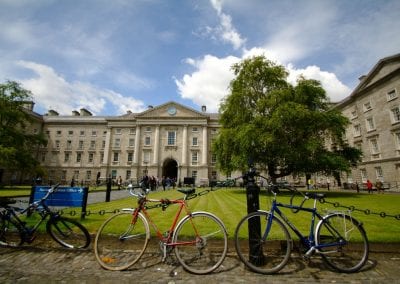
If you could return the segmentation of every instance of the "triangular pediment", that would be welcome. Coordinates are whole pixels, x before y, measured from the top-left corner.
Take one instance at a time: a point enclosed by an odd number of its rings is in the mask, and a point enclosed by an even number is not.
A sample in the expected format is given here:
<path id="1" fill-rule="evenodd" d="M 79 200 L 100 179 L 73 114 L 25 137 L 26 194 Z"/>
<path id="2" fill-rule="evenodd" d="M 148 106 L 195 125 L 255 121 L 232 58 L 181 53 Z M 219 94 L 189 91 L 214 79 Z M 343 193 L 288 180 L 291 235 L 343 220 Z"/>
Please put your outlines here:
<path id="1" fill-rule="evenodd" d="M 206 114 L 187 107 L 172 101 L 167 103 L 151 108 L 143 112 L 136 115 L 136 118 L 175 118 L 173 117 L 180 118 L 189 118 L 187 117 L 196 118 L 204 118 L 208 116 Z"/>
<path id="2" fill-rule="evenodd" d="M 353 94 L 358 93 L 365 89 L 366 89 L 387 76 L 393 72 L 400 69 L 400 53 L 392 56 L 381 59 L 371 70 L 361 81 L 358 85 L 353 92 Z"/>

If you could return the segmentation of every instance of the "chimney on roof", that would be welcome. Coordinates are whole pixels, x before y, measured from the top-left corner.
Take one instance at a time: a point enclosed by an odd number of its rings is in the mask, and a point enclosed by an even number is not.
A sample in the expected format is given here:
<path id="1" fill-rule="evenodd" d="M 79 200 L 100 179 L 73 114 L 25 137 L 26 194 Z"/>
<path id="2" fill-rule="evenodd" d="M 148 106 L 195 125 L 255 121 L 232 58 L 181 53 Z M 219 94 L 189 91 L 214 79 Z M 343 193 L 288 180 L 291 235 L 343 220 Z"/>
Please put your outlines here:
<path id="1" fill-rule="evenodd" d="M 359 79 L 358 77 L 359 81 L 363 81 L 367 76 L 365 75 L 360 76 Z"/>
<path id="2" fill-rule="evenodd" d="M 80 116 L 80 113 L 78 111 L 74 110 L 72 112 L 72 116 Z"/>
<path id="3" fill-rule="evenodd" d="M 83 116 L 92 116 L 92 113 L 86 109 L 85 108 L 81 108 L 80 111 L 80 115 Z"/>
<path id="4" fill-rule="evenodd" d="M 49 116 L 59 116 L 59 113 L 57 111 L 50 109 L 47 114 Z"/>
<path id="5" fill-rule="evenodd" d="M 203 105 L 201 108 L 202 112 L 206 112 L 206 105 Z"/>

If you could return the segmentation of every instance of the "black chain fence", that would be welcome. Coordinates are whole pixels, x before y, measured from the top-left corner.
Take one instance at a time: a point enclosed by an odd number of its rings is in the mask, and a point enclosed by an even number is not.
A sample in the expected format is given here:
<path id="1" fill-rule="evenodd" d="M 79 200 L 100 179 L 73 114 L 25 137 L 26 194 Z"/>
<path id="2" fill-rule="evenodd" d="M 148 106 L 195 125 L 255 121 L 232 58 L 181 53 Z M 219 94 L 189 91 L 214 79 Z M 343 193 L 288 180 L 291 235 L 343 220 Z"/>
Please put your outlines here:
<path id="1" fill-rule="evenodd" d="M 349 206 L 343 205 L 338 202 L 328 202 L 325 198 L 320 200 L 321 203 L 329 204 L 336 208 L 343 208 L 348 210 L 352 212 L 360 212 L 366 215 L 374 215 L 379 216 L 383 218 L 393 218 L 400 221 L 400 214 L 390 214 L 382 211 L 380 212 L 375 212 L 369 209 L 361 209 L 354 206 Z M 79 216 L 83 216 L 98 215 L 102 216 L 108 214 L 114 214 L 120 212 L 120 209 L 104 210 L 99 210 L 95 211 L 87 210 L 83 212 L 69 208 L 65 210 L 58 210 L 59 215 Z M 211 187 L 210 189 L 206 189 L 198 193 L 194 193 L 188 196 L 186 200 L 190 200 L 195 198 L 200 197 L 212 192 L 225 188 L 225 185 L 220 187 Z M 154 205 L 146 206 L 146 210 L 165 207 L 167 205 L 159 203 Z M 28 201 L 22 200 L 16 200 L 22 203 L 28 203 Z"/>

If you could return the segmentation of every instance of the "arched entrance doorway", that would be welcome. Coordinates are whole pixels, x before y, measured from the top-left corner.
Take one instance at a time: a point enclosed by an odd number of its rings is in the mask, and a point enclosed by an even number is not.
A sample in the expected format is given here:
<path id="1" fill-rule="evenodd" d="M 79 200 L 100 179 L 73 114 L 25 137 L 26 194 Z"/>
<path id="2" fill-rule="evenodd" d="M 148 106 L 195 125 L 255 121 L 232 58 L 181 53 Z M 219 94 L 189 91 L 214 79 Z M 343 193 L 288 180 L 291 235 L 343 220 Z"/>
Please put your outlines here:
<path id="1" fill-rule="evenodd" d="M 169 178 L 177 180 L 178 172 L 178 165 L 177 161 L 171 158 L 167 158 L 163 163 L 162 174 L 164 177 L 169 177 Z"/>

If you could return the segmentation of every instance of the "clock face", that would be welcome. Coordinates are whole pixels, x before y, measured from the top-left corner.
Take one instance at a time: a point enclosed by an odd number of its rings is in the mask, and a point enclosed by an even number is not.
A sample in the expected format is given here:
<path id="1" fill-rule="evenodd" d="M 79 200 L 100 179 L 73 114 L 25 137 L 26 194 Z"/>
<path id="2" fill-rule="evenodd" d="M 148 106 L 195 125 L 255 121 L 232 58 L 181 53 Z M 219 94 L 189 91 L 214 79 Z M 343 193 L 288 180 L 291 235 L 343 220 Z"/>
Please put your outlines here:
<path id="1" fill-rule="evenodd" d="M 169 115 L 175 115 L 177 112 L 176 108 L 172 106 L 170 107 L 169 107 L 167 111 Z"/>

